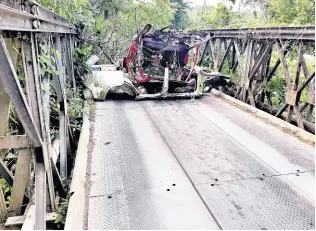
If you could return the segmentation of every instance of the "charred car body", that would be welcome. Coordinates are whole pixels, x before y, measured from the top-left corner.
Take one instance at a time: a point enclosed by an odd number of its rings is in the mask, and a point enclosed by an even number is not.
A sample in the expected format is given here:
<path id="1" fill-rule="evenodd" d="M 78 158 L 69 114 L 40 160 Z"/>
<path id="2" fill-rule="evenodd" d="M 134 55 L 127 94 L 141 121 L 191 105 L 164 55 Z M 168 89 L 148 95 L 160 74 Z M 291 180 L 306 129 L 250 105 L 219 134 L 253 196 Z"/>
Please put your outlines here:
<path id="1" fill-rule="evenodd" d="M 151 29 L 151 25 L 147 25 L 139 34 L 130 46 L 128 55 L 120 61 L 117 67 L 105 65 L 92 66 L 93 74 L 92 79 L 96 80 L 85 85 L 92 91 L 93 98 L 99 99 L 103 99 L 110 93 L 126 93 L 133 96 L 137 99 L 156 98 L 166 98 L 175 97 L 180 98 L 195 97 L 199 97 L 203 94 L 203 90 L 209 90 L 213 86 L 219 84 L 224 84 L 228 81 L 222 81 L 225 77 L 217 73 L 206 73 L 196 65 L 199 57 L 200 45 L 205 42 L 211 37 L 184 34 L 176 30 L 171 26 L 149 33 Z M 190 52 L 194 53 L 191 59 Z"/>

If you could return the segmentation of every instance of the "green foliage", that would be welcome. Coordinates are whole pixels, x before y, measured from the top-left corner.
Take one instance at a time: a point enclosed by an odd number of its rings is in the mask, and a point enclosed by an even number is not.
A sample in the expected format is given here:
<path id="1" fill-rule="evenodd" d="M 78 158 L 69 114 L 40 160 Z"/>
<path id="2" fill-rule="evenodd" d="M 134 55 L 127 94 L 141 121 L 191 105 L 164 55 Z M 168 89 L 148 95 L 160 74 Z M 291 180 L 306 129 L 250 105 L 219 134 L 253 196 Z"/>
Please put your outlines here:
<path id="1" fill-rule="evenodd" d="M 274 107 L 278 108 L 285 102 L 286 88 L 285 81 L 283 76 L 276 76 L 270 80 L 267 84 L 266 90 L 270 93 L 272 102 Z"/>
<path id="2" fill-rule="evenodd" d="M 115 63 L 118 59 L 126 54 L 130 44 L 140 30 L 147 24 L 152 24 L 154 28 L 160 28 L 169 25 L 173 17 L 173 12 L 169 0 L 153 0 L 151 4 L 136 4 L 131 1 L 129 3 L 123 11 L 118 11 L 116 15 L 106 18 L 100 16 L 97 18 L 100 25 L 96 24 L 98 27 L 98 33 L 91 37 L 86 38 L 94 44 L 94 51 L 97 51 L 97 54 L 103 54 L 105 59 L 101 61 L 111 63 Z"/>
<path id="3" fill-rule="evenodd" d="M 190 22 L 190 29 L 228 28 L 262 27 L 273 26 L 307 25 L 315 24 L 315 5 L 314 1 L 308 0 L 242 0 L 241 2 L 246 5 L 249 10 L 241 9 L 235 10 L 231 8 L 226 4 L 222 2 L 215 7 L 208 6 L 198 7 L 189 13 Z M 286 87 L 283 73 L 281 67 L 279 67 L 274 76 L 268 83 L 265 89 L 256 89 L 261 91 L 263 90 L 269 93 L 274 106 L 278 108 L 284 105 L 287 90 Z M 287 63 L 292 81 L 294 81 L 297 65 L 297 51 L 295 48 L 287 54 Z M 315 70 L 314 46 L 303 47 L 310 56 L 305 60 L 310 71 Z M 224 65 L 222 73 L 233 77 L 230 79 L 236 84 L 240 78 L 237 73 L 230 73 L 230 68 Z M 307 102 L 307 88 L 303 90 L 301 97 L 301 102 Z M 275 49 L 270 63 L 274 64 L 278 58 L 278 55 Z M 306 79 L 301 70 L 300 85 Z M 249 9 L 250 5 L 253 9 Z M 216 43 L 214 48 L 216 51 Z M 236 3 L 231 0 L 230 2 Z"/>
<path id="4" fill-rule="evenodd" d="M 188 3 L 183 1 L 184 0 L 171 0 L 171 3 L 173 3 L 172 7 L 175 11 L 174 18 L 172 22 L 174 26 L 178 29 L 186 29 L 189 23 L 189 19 L 188 14 L 187 12 L 190 8 Z"/>
<path id="5" fill-rule="evenodd" d="M 268 13 L 269 13 L 272 20 L 290 25 L 307 25 L 305 24 L 311 25 L 315 24 L 315 1 L 307 0 L 270 0 L 268 8 Z"/>
<path id="6" fill-rule="evenodd" d="M 0 184 L 4 193 L 6 193 L 10 192 L 11 188 L 7 183 L 4 178 L 0 178 Z"/>
<path id="7" fill-rule="evenodd" d="M 66 96 L 68 100 L 67 109 L 68 114 L 72 131 L 74 132 L 72 133 L 79 133 L 81 129 L 81 125 L 82 121 L 84 104 L 83 97 L 81 91 L 77 91 L 75 92 L 69 87 L 66 92 Z"/>
<path id="8" fill-rule="evenodd" d="M 41 44 L 40 47 L 41 53 L 40 51 L 39 61 L 41 68 L 41 76 L 44 76 L 48 74 L 53 74 L 58 75 L 58 72 L 53 64 L 55 63 L 55 57 L 54 59 L 55 53 L 57 57 L 60 57 L 60 55 L 58 51 L 56 49 L 56 51 L 48 45 L 46 44 Z"/>
<path id="9" fill-rule="evenodd" d="M 200 7 L 199 7 L 192 11 L 189 15 L 191 19 L 191 24 L 190 28 L 192 29 L 217 28 L 224 28 L 229 26 L 232 21 L 233 17 L 233 13 L 232 8 L 227 6 L 222 2 L 220 2 L 215 8 L 207 5 Z"/>
<path id="10" fill-rule="evenodd" d="M 9 160 L 14 159 L 18 158 L 16 157 L 18 156 L 12 153 L 10 151 L 6 156 L 5 158 Z"/>
<path id="11" fill-rule="evenodd" d="M 265 16 L 265 19 L 268 19 L 268 23 L 265 24 L 265 26 L 273 25 L 277 26 L 302 25 L 311 25 L 315 24 L 315 1 L 309 0 L 241 0 L 240 2 L 246 6 L 259 9 Z M 231 2 L 235 4 L 235 0 L 227 0 Z"/>
<path id="12" fill-rule="evenodd" d="M 219 28 L 227 26 L 231 22 L 232 18 L 232 9 L 227 7 L 223 2 L 219 3 L 215 9 L 213 18 L 212 18 L 211 22 L 213 26 L 213 28 Z"/>
<path id="13" fill-rule="evenodd" d="M 197 7 L 189 13 L 190 29 L 226 28 L 258 27 L 269 26 L 280 26 L 303 25 L 311 25 L 315 24 L 315 2 L 310 0 L 243 0 L 241 1 L 248 9 L 241 8 L 235 11 L 224 2 L 220 2 L 216 7 L 206 6 Z M 231 0 L 229 2 L 235 3 L 235 1 Z M 253 9 L 249 9 L 250 6 Z"/>
<path id="14" fill-rule="evenodd" d="M 133 0 L 54 0 L 41 0 L 40 3 L 65 17 L 77 26 L 79 30 L 81 41 L 79 42 L 91 47 L 94 54 L 101 56 L 101 61 L 108 63 L 115 63 L 121 57 L 126 54 L 129 45 L 137 33 L 147 24 L 151 24 L 156 28 L 160 28 L 170 24 L 174 17 L 174 10 L 169 0 L 152 0 L 152 2 L 147 4 L 143 3 L 138 3 Z"/>
<path id="15" fill-rule="evenodd" d="M 59 205 L 58 210 L 59 214 L 55 220 L 55 222 L 59 227 L 65 224 L 67 212 L 68 206 L 68 202 L 69 204 L 68 200 L 61 198 L 61 201 Z"/>
<path id="16" fill-rule="evenodd" d="M 66 18 L 70 21 L 72 21 L 75 16 L 76 16 L 78 12 L 80 12 L 84 11 L 85 7 L 89 4 L 89 0 L 39 0 L 39 3 L 44 6 L 50 9 L 56 13 Z"/>
<path id="17" fill-rule="evenodd" d="M 9 195 L 11 195 L 11 188 L 5 180 L 4 178 L 0 178 L 0 185 L 2 188 L 4 195 L 6 199 L 6 202 L 5 202 L 8 207 L 10 203 L 12 199 L 13 198 Z"/>
<path id="18" fill-rule="evenodd" d="M 91 56 L 92 46 L 93 45 L 86 45 L 84 44 L 79 46 L 74 49 L 74 72 L 76 80 L 76 82 L 80 83 L 82 86 L 83 77 L 86 75 L 91 73 L 91 69 L 90 68 L 86 63 L 87 58 L 90 56 Z"/>

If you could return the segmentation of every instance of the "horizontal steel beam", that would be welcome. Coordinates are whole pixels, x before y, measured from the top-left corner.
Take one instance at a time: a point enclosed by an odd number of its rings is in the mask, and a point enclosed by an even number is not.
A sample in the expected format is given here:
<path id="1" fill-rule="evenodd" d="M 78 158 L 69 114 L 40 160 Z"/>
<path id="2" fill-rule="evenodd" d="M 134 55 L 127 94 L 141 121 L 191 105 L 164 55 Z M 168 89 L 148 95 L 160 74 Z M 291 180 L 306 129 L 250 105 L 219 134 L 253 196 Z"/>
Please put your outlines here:
<path id="1" fill-rule="evenodd" d="M 6 1 L 0 0 L 0 30 L 11 31 L 28 31 L 45 32 L 64 33 L 68 33 L 75 34 L 76 32 L 75 28 L 69 24 L 67 20 L 64 18 L 41 6 L 37 3 L 30 1 Z"/>
<path id="2" fill-rule="evenodd" d="M 25 135 L 15 135 L 13 136 L 0 136 L 0 150 L 3 149 L 18 148 L 16 149 L 26 148 L 30 147 L 31 143 L 27 136 Z"/>
<path id="3" fill-rule="evenodd" d="M 37 147 L 41 147 L 42 143 L 41 138 L 31 116 L 30 110 L 25 96 L 21 87 L 15 70 L 13 65 L 3 37 L 0 34 L 0 81 L 2 81 L 13 104 L 24 129 L 29 138 L 33 143 Z"/>
<path id="4" fill-rule="evenodd" d="M 28 216 L 27 215 L 24 215 L 20 216 L 8 217 L 8 219 L 6 221 L 4 226 L 6 227 L 10 226 L 14 226 L 23 225 Z M 51 212 L 53 213 L 46 213 L 46 222 L 48 222 L 55 221 L 59 214 L 55 212 Z M 27 214 L 33 216 L 34 219 L 34 214 Z"/>
<path id="5" fill-rule="evenodd" d="M 247 28 L 225 29 L 219 29 L 201 30 L 189 31 L 188 34 L 194 34 L 202 36 L 209 34 L 214 38 L 237 38 L 241 39 L 246 38 L 251 38 L 261 40 L 271 39 L 292 40 L 298 40 L 315 41 L 315 26 L 297 26 L 295 27 L 276 27 L 254 28 Z"/>
<path id="6" fill-rule="evenodd" d="M 260 102 L 256 102 L 256 107 L 270 114 L 274 115 L 278 113 L 279 109 L 275 108 L 274 107 L 264 103 Z M 315 124 L 312 123 L 308 121 L 304 120 L 303 121 L 303 122 L 305 130 L 313 134 L 315 134 Z M 292 124 L 297 125 L 297 123 L 296 116 L 293 115 L 290 122 Z M 280 116 L 283 120 L 287 120 L 286 119 L 288 115 L 288 113 L 287 112 L 283 112 Z"/>

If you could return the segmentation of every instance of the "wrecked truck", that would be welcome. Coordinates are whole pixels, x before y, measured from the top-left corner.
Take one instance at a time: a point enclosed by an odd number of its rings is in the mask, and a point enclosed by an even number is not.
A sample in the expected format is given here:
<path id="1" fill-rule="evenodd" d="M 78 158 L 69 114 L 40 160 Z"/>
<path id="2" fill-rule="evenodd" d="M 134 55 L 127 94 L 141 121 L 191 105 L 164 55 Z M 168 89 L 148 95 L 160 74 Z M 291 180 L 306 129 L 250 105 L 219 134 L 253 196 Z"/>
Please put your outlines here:
<path id="1" fill-rule="evenodd" d="M 229 77 L 224 76 L 217 72 L 208 73 L 201 68 L 197 66 L 201 44 L 205 43 L 210 37 L 209 35 L 204 37 L 192 34 L 186 34 L 181 32 L 170 26 L 151 32 L 152 26 L 148 24 L 137 36 L 130 46 L 127 56 L 120 60 L 116 66 L 112 65 L 94 65 L 98 59 L 90 59 L 87 63 L 91 65 L 92 70 L 92 74 L 85 79 L 84 84 L 88 89 L 90 97 L 96 100 L 105 100 L 109 95 L 126 94 L 133 97 L 137 100 L 142 99 L 167 98 L 186 98 L 201 97 L 204 92 L 209 92 L 212 87 L 223 86 L 229 82 Z"/>

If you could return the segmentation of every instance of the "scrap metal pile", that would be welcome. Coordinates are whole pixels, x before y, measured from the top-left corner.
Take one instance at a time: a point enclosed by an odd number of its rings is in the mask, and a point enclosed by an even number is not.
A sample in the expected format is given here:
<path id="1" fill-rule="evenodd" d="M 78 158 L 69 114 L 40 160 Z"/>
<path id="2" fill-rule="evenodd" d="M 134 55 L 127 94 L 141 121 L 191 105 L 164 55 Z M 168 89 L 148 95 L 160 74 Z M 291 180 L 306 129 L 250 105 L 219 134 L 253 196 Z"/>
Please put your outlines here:
<path id="1" fill-rule="evenodd" d="M 116 68 L 120 73 L 115 73 L 106 65 L 92 66 L 94 78 L 97 78 L 98 86 L 92 83 L 93 87 L 89 87 L 92 91 L 98 89 L 99 96 L 94 98 L 104 99 L 108 93 L 126 93 L 136 97 L 136 99 L 153 98 L 167 98 L 174 97 L 178 98 L 197 97 L 201 96 L 205 90 L 209 91 L 214 85 L 227 83 L 225 77 L 216 72 L 212 73 L 207 73 L 196 65 L 199 58 L 200 45 L 211 39 L 209 35 L 205 36 L 190 34 L 186 34 L 177 30 L 170 26 L 161 29 L 150 33 L 152 26 L 148 24 L 138 35 L 130 46 L 128 55 L 121 60 Z"/>

